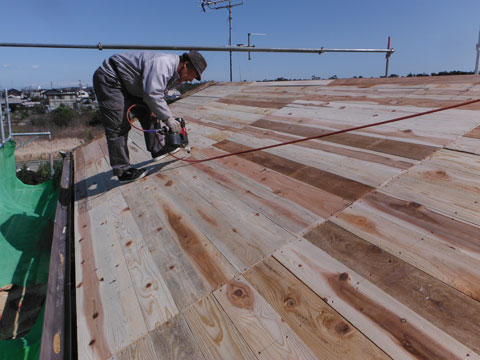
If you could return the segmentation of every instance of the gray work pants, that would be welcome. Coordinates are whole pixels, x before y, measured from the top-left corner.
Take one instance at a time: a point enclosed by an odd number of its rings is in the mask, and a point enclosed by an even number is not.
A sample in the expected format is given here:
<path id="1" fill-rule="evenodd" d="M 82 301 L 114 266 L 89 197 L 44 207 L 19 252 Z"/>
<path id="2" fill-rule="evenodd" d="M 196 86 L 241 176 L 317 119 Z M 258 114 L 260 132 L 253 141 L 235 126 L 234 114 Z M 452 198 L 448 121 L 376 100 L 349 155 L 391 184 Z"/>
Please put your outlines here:
<path id="1" fill-rule="evenodd" d="M 102 69 L 98 68 L 94 74 L 93 79 L 94 88 L 102 115 L 102 121 L 105 131 L 108 147 L 110 162 L 112 168 L 115 175 L 120 176 L 125 171 L 130 168 L 129 153 L 127 143 L 128 137 L 128 133 L 131 127 L 127 120 L 126 113 L 127 109 L 133 104 L 140 104 L 146 107 L 136 107 L 131 110 L 130 118 L 137 117 L 140 121 L 142 128 L 146 130 L 154 129 L 160 126 L 150 118 L 150 112 L 140 97 L 135 97 L 127 93 L 118 78 L 108 74 Z M 144 132 L 145 139 L 147 150 L 153 154 L 160 152 L 165 144 L 164 140 L 164 136 L 154 132 Z"/>

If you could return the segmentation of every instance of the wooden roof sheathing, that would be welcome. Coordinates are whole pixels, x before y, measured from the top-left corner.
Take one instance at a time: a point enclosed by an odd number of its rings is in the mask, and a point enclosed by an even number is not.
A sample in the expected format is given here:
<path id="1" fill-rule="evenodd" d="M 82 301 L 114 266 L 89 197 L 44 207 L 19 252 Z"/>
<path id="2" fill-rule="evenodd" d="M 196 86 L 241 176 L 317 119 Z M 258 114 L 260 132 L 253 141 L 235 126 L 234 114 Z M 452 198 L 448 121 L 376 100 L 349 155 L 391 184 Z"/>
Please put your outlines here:
<path id="1" fill-rule="evenodd" d="M 362 130 L 198 164 L 186 163 L 167 158 L 155 164 L 146 150 L 142 134 L 130 131 L 129 147 L 132 164 L 149 168 L 150 175 L 136 183 L 120 186 L 111 173 L 105 139 L 95 141 L 75 152 L 76 201 L 75 205 L 78 350 L 80 359 L 436 359 L 480 359 L 480 105 L 474 105 Z M 201 159 L 399 117 L 480 97 L 480 79 L 474 75 L 391 79 L 364 79 L 255 83 L 227 83 L 211 86 L 172 104 L 173 113 L 186 119 L 194 158 Z"/>

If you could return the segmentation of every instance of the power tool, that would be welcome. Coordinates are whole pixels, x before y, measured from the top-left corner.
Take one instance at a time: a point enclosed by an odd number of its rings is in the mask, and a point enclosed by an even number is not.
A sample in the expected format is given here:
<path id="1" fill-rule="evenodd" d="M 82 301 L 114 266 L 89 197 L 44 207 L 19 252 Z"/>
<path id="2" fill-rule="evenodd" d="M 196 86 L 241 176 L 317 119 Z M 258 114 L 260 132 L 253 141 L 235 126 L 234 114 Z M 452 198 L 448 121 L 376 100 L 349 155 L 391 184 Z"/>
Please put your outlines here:
<path id="1" fill-rule="evenodd" d="M 176 133 L 172 132 L 167 126 L 164 126 L 157 131 L 159 134 L 164 135 L 165 139 L 165 147 L 170 148 L 176 148 L 181 147 L 185 149 L 189 154 L 191 151 L 189 144 L 188 135 L 186 129 L 186 124 L 183 118 L 178 117 L 174 119 L 179 122 L 181 126 L 181 133 Z"/>

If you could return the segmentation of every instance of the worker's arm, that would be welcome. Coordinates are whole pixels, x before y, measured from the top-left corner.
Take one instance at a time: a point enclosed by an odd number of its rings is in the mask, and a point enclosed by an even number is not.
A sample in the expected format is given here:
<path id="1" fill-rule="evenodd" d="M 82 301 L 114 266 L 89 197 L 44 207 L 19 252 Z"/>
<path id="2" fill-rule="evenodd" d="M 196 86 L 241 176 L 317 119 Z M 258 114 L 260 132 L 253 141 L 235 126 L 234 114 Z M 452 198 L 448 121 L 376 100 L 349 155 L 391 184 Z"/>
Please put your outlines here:
<path id="1" fill-rule="evenodd" d="M 144 92 L 143 100 L 149 107 L 151 111 L 155 114 L 157 118 L 165 122 L 173 116 L 165 100 L 165 93 L 168 81 L 171 77 L 172 71 L 172 64 L 168 62 L 150 60 L 145 65 L 142 79 Z"/>

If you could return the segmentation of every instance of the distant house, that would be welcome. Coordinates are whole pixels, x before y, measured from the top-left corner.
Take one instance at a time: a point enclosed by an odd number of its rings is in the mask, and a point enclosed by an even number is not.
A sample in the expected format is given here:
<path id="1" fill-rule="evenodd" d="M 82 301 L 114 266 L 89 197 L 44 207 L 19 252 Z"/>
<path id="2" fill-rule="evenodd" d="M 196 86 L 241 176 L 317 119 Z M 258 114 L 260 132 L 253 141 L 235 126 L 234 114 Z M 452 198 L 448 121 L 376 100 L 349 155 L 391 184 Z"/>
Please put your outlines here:
<path id="1" fill-rule="evenodd" d="M 14 89 L 9 89 L 8 92 L 8 102 L 10 110 L 14 111 L 17 106 L 23 102 L 22 95 L 21 91 Z M 5 94 L 2 90 L 1 97 L 2 110 L 5 111 L 6 107 L 5 102 Z"/>
<path id="2" fill-rule="evenodd" d="M 52 89 L 45 91 L 44 95 L 47 99 L 48 105 L 48 110 L 53 110 L 57 108 L 62 104 L 67 107 L 74 108 L 78 100 L 76 91 L 68 91 Z"/>

